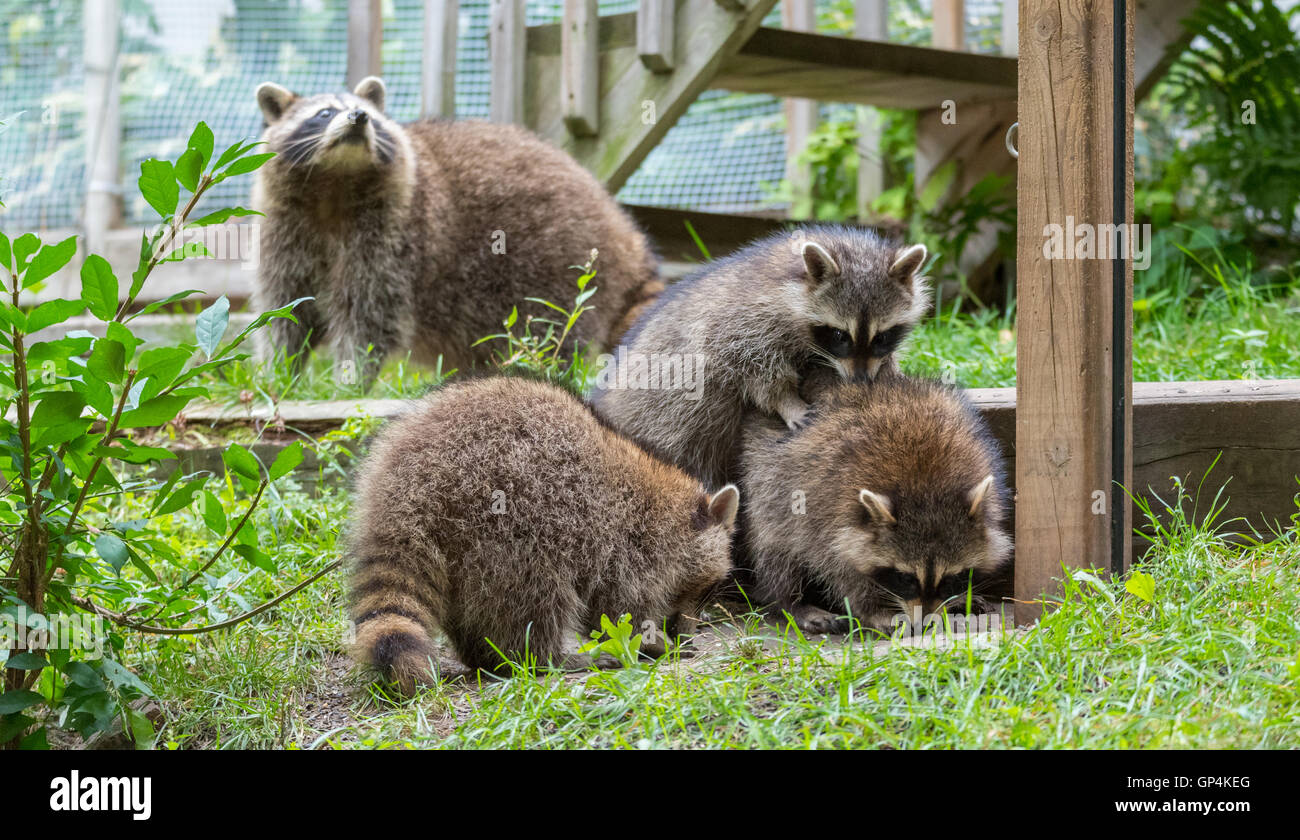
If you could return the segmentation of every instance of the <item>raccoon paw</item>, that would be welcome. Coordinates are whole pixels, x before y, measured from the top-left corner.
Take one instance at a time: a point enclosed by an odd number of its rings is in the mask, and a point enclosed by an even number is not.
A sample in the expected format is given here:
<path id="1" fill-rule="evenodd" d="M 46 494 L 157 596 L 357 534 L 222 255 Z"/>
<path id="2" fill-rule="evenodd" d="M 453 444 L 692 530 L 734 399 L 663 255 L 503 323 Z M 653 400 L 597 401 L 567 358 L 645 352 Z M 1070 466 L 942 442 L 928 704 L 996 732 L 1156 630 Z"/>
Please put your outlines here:
<path id="1" fill-rule="evenodd" d="M 790 431 L 799 431 L 807 427 L 811 420 L 811 409 L 805 408 L 796 413 L 789 413 L 783 417 Z"/>
<path id="2" fill-rule="evenodd" d="M 817 607 L 806 605 L 801 605 L 790 611 L 790 617 L 802 632 L 807 635 L 834 634 L 846 633 L 850 627 L 848 619 L 838 617 L 828 611 Z"/>

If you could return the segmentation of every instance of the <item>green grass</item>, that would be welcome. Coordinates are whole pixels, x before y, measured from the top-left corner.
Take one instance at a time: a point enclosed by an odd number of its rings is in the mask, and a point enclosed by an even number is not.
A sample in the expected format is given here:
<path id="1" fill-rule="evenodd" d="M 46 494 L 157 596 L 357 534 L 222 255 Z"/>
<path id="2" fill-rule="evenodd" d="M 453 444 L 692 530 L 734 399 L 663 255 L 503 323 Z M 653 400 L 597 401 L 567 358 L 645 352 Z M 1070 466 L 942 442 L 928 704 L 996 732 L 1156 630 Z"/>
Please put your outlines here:
<path id="1" fill-rule="evenodd" d="M 738 636 L 717 656 L 578 675 L 544 674 L 476 685 L 448 681 L 408 701 L 389 700 L 380 686 L 344 661 L 346 623 L 341 574 L 335 573 L 249 624 L 208 636 L 161 640 L 141 636 L 126 650 L 126 659 L 157 692 L 168 719 L 158 743 L 175 747 L 348 748 L 385 747 L 1090 747 L 1276 747 L 1296 744 L 1300 727 L 1300 524 L 1265 544 L 1240 547 L 1177 516 L 1139 568 L 1154 579 L 1151 604 L 1125 591 L 1124 584 L 1082 574 L 1066 580 L 1063 602 L 1034 628 L 987 647 L 900 648 L 879 656 L 869 647 L 802 639 L 748 615 L 737 618 Z M 340 494 L 310 500 L 290 490 L 253 518 L 266 545 L 277 539 L 280 573 L 287 578 L 310 574 L 334 558 L 347 502 Z M 176 539 L 201 541 L 201 523 L 187 513 L 177 517 Z M 272 581 L 255 571 L 246 598 L 274 595 Z"/>

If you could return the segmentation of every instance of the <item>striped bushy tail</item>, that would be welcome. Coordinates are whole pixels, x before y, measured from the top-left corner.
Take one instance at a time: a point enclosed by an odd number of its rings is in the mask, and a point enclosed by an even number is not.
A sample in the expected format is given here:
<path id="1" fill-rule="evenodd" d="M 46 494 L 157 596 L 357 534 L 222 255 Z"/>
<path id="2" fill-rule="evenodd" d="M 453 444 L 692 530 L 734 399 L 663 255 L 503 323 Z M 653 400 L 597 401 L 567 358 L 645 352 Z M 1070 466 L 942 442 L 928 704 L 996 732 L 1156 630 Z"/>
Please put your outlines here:
<path id="1" fill-rule="evenodd" d="M 404 576 L 383 559 L 363 558 L 353 569 L 351 584 L 352 613 L 355 631 L 353 656 L 359 661 L 377 667 L 407 695 L 413 694 L 418 684 L 430 684 L 435 681 L 436 649 L 430 636 L 431 616 L 413 590 L 420 582 Z"/>

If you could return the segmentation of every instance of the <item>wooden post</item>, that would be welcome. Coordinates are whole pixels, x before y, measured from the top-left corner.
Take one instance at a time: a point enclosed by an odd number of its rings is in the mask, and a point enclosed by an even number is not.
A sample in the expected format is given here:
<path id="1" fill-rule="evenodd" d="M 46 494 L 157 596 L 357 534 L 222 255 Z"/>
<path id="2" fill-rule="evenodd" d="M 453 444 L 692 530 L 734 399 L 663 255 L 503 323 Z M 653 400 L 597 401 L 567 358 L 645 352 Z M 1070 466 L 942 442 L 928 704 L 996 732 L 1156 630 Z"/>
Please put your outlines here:
<path id="1" fill-rule="evenodd" d="M 788 98 L 783 102 L 786 121 L 786 176 L 792 186 L 793 202 L 791 210 L 791 218 L 799 218 L 803 216 L 798 209 L 799 204 L 809 202 L 812 197 L 813 187 L 811 166 L 799 163 L 798 158 L 819 121 L 818 102 L 808 99 Z M 816 14 L 813 0 L 781 0 L 783 26 L 788 30 L 801 31 L 814 31 L 816 24 Z"/>
<path id="2" fill-rule="evenodd" d="M 346 85 L 350 90 L 365 77 L 382 74 L 382 0 L 348 0 L 348 11 Z"/>
<path id="3" fill-rule="evenodd" d="M 865 223 L 871 216 L 870 205 L 885 189 L 885 166 L 881 155 L 882 127 L 879 111 L 862 105 L 858 110 L 858 139 L 859 159 L 857 193 L 857 217 L 860 223 Z M 888 0 L 855 0 L 855 37 L 866 40 L 888 41 Z"/>
<path id="4" fill-rule="evenodd" d="M 636 24 L 637 49 L 642 63 L 653 72 L 670 72 L 674 65 L 674 51 L 676 16 L 676 3 L 672 0 L 639 0 Z"/>
<path id="5" fill-rule="evenodd" d="M 563 119 L 570 133 L 576 137 L 594 136 L 598 134 L 599 72 L 598 32 L 599 26 L 597 0 L 564 0 L 561 45 L 561 97 L 564 110 Z"/>
<path id="6" fill-rule="evenodd" d="M 424 50 L 421 77 L 421 118 L 455 118 L 455 79 L 457 55 L 459 15 L 459 0 L 424 0 Z"/>
<path id="7" fill-rule="evenodd" d="M 1112 260 L 1074 249 L 1085 224 L 1094 226 L 1096 244 L 1115 241 L 1095 226 L 1132 222 L 1133 11 L 1137 0 L 1129 0 L 1123 26 L 1127 56 L 1119 71 L 1124 73 L 1125 146 L 1114 160 L 1113 26 L 1112 0 L 1021 0 L 1019 37 L 1018 298 L 1018 403 L 1016 421 L 1016 579 L 1017 621 L 1036 619 L 1039 607 L 1022 603 L 1060 588 L 1052 581 L 1069 568 L 1111 568 L 1113 558 L 1126 567 L 1127 552 L 1112 558 L 1112 504 L 1117 500 L 1123 534 L 1131 531 L 1131 510 L 1115 481 L 1132 488 L 1131 447 L 1125 444 L 1120 475 L 1112 468 L 1112 394 L 1124 397 L 1124 431 L 1131 428 L 1131 262 L 1124 268 L 1122 295 L 1113 294 Z M 1123 217 L 1115 218 L 1113 176 L 1118 165 L 1125 194 Z M 1124 335 L 1112 346 L 1113 307 L 1120 307 Z M 1049 236 L 1059 232 L 1063 253 L 1048 250 Z"/>
<path id="8" fill-rule="evenodd" d="M 933 0 L 933 46 L 940 49 L 965 50 L 965 37 L 964 0 Z"/>
<path id="9" fill-rule="evenodd" d="M 524 120 L 524 72 L 526 57 L 525 0 L 492 0 L 489 36 L 490 81 L 490 120 L 497 122 L 522 124 Z"/>
<path id="10" fill-rule="evenodd" d="M 83 222 L 85 233 L 83 244 L 86 253 L 104 253 L 107 231 L 122 225 L 120 90 L 117 61 L 120 13 L 118 0 L 86 0 L 84 21 L 84 47 L 86 122 L 84 135 L 87 139 L 86 162 L 87 181 Z"/>

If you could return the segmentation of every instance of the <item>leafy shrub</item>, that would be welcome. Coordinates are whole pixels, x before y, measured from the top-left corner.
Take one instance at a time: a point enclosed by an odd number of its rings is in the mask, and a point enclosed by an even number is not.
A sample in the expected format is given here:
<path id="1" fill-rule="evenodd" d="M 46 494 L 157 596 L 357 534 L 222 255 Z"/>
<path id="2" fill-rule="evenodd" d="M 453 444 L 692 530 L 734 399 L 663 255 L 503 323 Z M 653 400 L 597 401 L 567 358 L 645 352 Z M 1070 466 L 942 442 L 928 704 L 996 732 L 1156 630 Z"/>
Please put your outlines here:
<path id="1" fill-rule="evenodd" d="M 20 307 L 21 293 L 37 291 L 76 254 L 75 237 L 47 244 L 30 232 L 12 240 L 0 232 L 0 259 L 7 295 L 0 303 L 0 345 L 9 355 L 0 366 L 0 468 L 5 485 L 0 507 L 0 646 L 4 661 L 0 713 L 0 744 L 38 748 L 47 744 L 46 726 L 54 725 L 90 736 L 120 724 L 129 738 L 142 747 L 152 742 L 152 724 L 134 703 L 151 689 L 115 660 L 127 632 L 181 635 L 231 626 L 266 609 L 268 603 L 222 622 L 190 625 L 206 616 L 215 590 L 228 587 L 204 574 L 222 557 L 232 552 L 252 571 L 275 575 L 276 559 L 258 544 L 255 530 L 243 527 L 270 482 L 290 472 L 303 457 L 300 443 L 288 447 L 266 468 L 246 448 L 231 444 L 224 453 L 225 476 L 219 482 L 206 472 L 158 476 L 177 455 L 145 441 L 145 430 L 169 423 L 195 399 L 208 397 L 203 375 L 246 357 L 236 351 L 271 318 L 292 317 L 293 304 L 260 315 L 236 337 L 226 338 L 230 303 L 223 297 L 196 316 L 194 342 L 151 344 L 132 332 L 133 319 L 198 294 L 188 290 L 132 312 L 143 287 L 161 262 L 207 255 L 201 244 L 180 244 L 185 230 L 257 214 L 237 206 L 189 220 L 203 193 L 227 179 L 252 172 L 272 156 L 251 143 L 234 143 L 213 160 L 213 134 L 200 122 L 176 162 L 151 159 L 141 163 L 140 192 L 162 221 L 155 231 L 142 235 L 139 260 L 125 291 L 107 260 L 92 253 L 81 266 L 81 297 L 47 301 L 27 311 Z M 158 526 L 196 502 L 217 544 L 206 559 L 181 554 Z M 29 336 L 87 312 L 103 326 L 103 338 L 81 330 L 29 344 Z M 56 614 L 89 633 L 56 646 L 38 634 L 56 628 Z M 236 488 L 249 499 L 236 511 Z M 190 194 L 181 207 L 181 188 Z"/>

